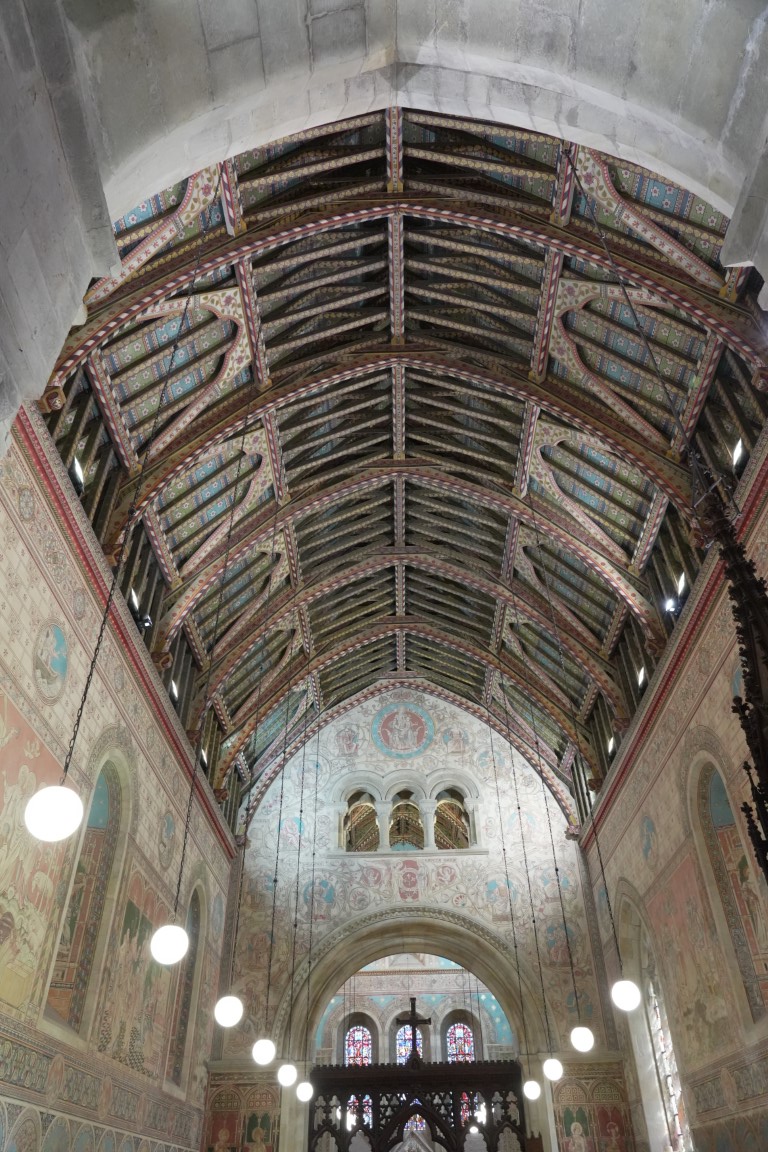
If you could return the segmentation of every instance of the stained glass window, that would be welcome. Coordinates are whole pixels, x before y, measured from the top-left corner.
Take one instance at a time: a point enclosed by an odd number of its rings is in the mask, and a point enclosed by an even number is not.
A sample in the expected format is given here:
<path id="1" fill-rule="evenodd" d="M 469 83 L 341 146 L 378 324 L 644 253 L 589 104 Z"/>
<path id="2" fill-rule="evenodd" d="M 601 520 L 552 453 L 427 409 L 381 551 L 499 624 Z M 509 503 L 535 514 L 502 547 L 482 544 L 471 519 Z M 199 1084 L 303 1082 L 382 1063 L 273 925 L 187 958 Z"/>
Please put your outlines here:
<path id="1" fill-rule="evenodd" d="M 372 1063 L 372 1035 L 370 1030 L 362 1025 L 355 1025 L 346 1032 L 344 1051 L 344 1061 L 346 1065 L 368 1065 Z"/>
<path id="2" fill-rule="evenodd" d="M 467 1024 L 459 1022 L 453 1024 L 448 1028 L 446 1036 L 447 1062 L 466 1062 L 475 1060 L 473 1031 Z"/>
<path id="3" fill-rule="evenodd" d="M 373 1128 L 372 1102 L 372 1098 L 367 1094 L 363 1097 L 362 1116 L 362 1122 L 365 1127 Z M 348 1101 L 347 1108 L 347 1126 L 349 1130 L 355 1127 L 357 1123 L 357 1114 L 358 1102 L 357 1097 L 351 1096 Z"/>
<path id="4" fill-rule="evenodd" d="M 411 1055 L 412 1047 L 411 1025 L 403 1025 L 398 1031 L 396 1035 L 396 1062 L 399 1064 L 405 1064 Z M 421 1030 L 416 1027 L 416 1046 L 419 1057 L 423 1055 L 422 1036 Z"/>
<path id="5" fill-rule="evenodd" d="M 665 1008 L 655 984 L 649 979 L 646 992 L 646 1014 L 651 1035 L 659 1085 L 662 1093 L 667 1126 L 672 1146 L 682 1152 L 689 1152 L 693 1147 L 690 1131 L 684 1112 L 680 1082 L 675 1056 L 668 1030 Z"/>
<path id="6" fill-rule="evenodd" d="M 422 1131 L 426 1130 L 427 1126 L 426 1120 L 418 1113 L 410 1117 L 404 1126 L 404 1135 L 413 1131 Z"/>

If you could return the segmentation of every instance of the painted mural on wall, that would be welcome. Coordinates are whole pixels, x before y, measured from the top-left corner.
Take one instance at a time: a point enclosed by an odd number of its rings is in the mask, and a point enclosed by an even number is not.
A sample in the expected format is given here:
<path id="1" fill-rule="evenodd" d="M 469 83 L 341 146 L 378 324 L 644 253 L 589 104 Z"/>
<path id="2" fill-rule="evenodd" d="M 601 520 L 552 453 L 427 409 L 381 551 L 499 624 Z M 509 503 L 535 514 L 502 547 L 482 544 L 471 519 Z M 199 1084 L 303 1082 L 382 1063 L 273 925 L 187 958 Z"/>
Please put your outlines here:
<path id="1" fill-rule="evenodd" d="M 723 1030 L 735 1009 L 729 987 L 722 980 L 723 961 L 713 925 L 701 899 L 701 884 L 694 856 L 685 855 L 668 882 L 647 904 L 669 1014 L 674 1035 L 683 1034 L 687 1042 L 699 1052 L 715 1054 L 721 1046 Z"/>
<path id="2" fill-rule="evenodd" d="M 154 927 L 167 920 L 168 910 L 139 872 L 135 870 L 130 881 L 120 934 L 111 959 L 104 1008 L 98 1031 L 98 1050 L 135 1071 L 156 1079 L 161 1075 L 166 1036 L 171 976 L 169 969 L 158 964 L 151 956 L 148 946 Z"/>
<path id="3" fill-rule="evenodd" d="M 211 1080 L 205 1142 L 206 1152 L 277 1152 L 280 1094 L 273 1078 L 264 1073 L 262 1081 L 231 1080 L 215 1074 Z"/>
<path id="4" fill-rule="evenodd" d="M 703 770 L 699 784 L 698 799 L 699 815 L 706 845 L 753 1019 L 763 1018 L 768 1000 L 768 907 L 765 884 L 762 874 L 757 878 L 753 867 L 751 849 L 748 856 L 721 774 L 710 764 Z"/>
<path id="5" fill-rule="evenodd" d="M 563 1152 L 635 1152 L 635 1145 L 622 1066 L 585 1063 L 577 1066 L 566 1066 L 565 1075 L 556 1085 L 554 1091 L 554 1105 L 559 1145 Z"/>
<path id="6" fill-rule="evenodd" d="M 79 1030 L 89 986 L 97 941 L 105 906 L 107 887 L 111 879 L 121 815 L 120 788 L 116 770 L 107 764 L 99 775 L 87 818 L 85 831 L 62 924 L 53 975 L 48 989 L 47 1008 L 75 1030 Z"/>
<path id="7" fill-rule="evenodd" d="M 554 798 L 544 795 L 537 774 L 515 751 L 515 770 L 523 803 L 523 827 L 510 794 L 502 800 L 501 824 L 492 789 L 495 770 L 509 775 L 513 762 L 510 747 L 496 734 L 491 748 L 488 727 L 448 703 L 422 692 L 400 689 L 370 698 L 323 729 L 310 757 L 295 756 L 285 769 L 280 841 L 280 884 L 294 887 L 301 838 L 297 956 L 306 954 L 311 916 L 315 946 L 340 927 L 353 927 L 356 918 L 397 909 L 423 907 L 460 914 L 488 926 L 511 949 L 510 899 L 525 960 L 535 965 L 523 840 L 528 862 L 543 961 L 557 1026 L 564 1030 L 575 1022 L 576 1012 L 568 956 L 569 942 L 581 997 L 581 1014 L 600 1030 L 589 937 L 585 921 L 575 845 L 564 838 L 565 821 Z M 343 852 L 337 841 L 337 801 L 365 780 L 380 779 L 383 789 L 417 787 L 427 796 L 469 778 L 479 794 L 491 798 L 477 808 L 481 850 L 355 854 Z M 250 826 L 237 967 L 239 984 L 249 998 L 250 1017 L 258 1021 L 263 1011 L 280 788 L 276 780 L 265 794 Z M 291 899 L 278 901 L 273 960 L 273 997 L 279 998 L 285 984 L 292 934 Z M 547 807 L 552 821 L 566 915 L 568 943 L 563 923 L 547 820 Z M 227 1053 L 244 1052 L 253 1041 L 247 1028 L 227 1040 Z M 298 827 L 302 765 L 305 773 L 303 820 Z M 315 836 L 317 852 L 312 883 L 311 843 Z M 507 854 L 507 870 L 501 857 L 502 834 Z M 312 820 L 315 791 L 318 800 L 316 826 Z"/>
<path id="8" fill-rule="evenodd" d="M 0 1010 L 34 1015 L 38 1006 L 33 995 L 39 963 L 49 924 L 62 897 L 58 889 L 66 858 L 71 849 L 68 845 L 45 845 L 31 838 L 22 819 L 28 799 L 44 784 L 59 783 L 61 768 L 25 718 L 6 695 L 0 692 L 0 778 L 2 782 L 2 797 L 0 803 Z"/>
<path id="9" fill-rule="evenodd" d="M 150 1152 L 200 1148 L 207 1072 L 203 1060 L 210 1048 L 228 873 L 227 853 L 194 804 L 189 846 L 205 861 L 208 899 L 218 898 L 219 932 L 201 941 L 198 1008 L 181 1087 L 168 1094 L 163 1076 L 169 1045 L 167 998 L 175 989 L 174 977 L 152 969 L 146 935 L 167 909 L 161 895 L 180 852 L 176 829 L 183 821 L 188 789 L 185 771 L 163 725 L 162 707 L 150 712 L 134 661 L 149 659 L 139 646 L 133 658 L 108 630 L 72 765 L 72 781 L 83 790 L 88 816 L 81 835 L 62 845 L 45 846 L 31 840 L 22 822 L 26 801 L 42 783 L 57 783 L 101 609 L 93 584 L 86 581 L 74 542 L 80 532 L 76 514 L 69 524 L 52 492 L 61 468 L 57 458 L 34 464 L 35 449 L 17 439 L 0 465 L 0 855 L 0 1082 L 8 1096 L 23 1095 L 29 1106 L 22 1125 L 19 1102 L 0 1103 L 0 1152 L 24 1145 L 29 1130 L 30 1150 L 58 1146 L 79 1152 Z M 113 903 L 105 891 L 109 868 L 100 864 L 106 841 L 113 846 L 117 823 L 128 838 L 126 857 L 143 861 L 139 885 L 117 852 Z M 118 751 L 131 792 L 119 795 L 98 774 Z M 96 944 L 106 905 L 113 932 L 105 950 Z M 65 1026 L 82 1032 L 76 1046 L 61 1040 Z M 80 537 L 77 547 L 88 549 L 89 539 Z"/>

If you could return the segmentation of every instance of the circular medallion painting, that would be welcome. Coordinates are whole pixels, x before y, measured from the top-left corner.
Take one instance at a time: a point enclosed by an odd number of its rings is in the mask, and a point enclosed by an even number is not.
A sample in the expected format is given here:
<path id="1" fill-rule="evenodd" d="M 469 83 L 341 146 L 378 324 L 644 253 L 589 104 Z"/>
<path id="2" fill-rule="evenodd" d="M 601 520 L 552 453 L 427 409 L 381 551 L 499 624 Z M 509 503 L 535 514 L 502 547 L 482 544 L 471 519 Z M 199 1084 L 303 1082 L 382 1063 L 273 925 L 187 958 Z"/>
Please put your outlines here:
<path id="1" fill-rule="evenodd" d="M 384 707 L 375 716 L 372 728 L 372 736 L 375 746 L 386 755 L 402 759 L 409 758 L 423 753 L 432 742 L 434 735 L 434 726 L 430 715 L 417 705 L 396 703 Z"/>
<path id="2" fill-rule="evenodd" d="M 58 698 L 63 688 L 68 668 L 68 648 L 66 638 L 62 629 L 58 624 L 49 622 L 40 630 L 35 644 L 33 656 L 33 671 L 36 688 L 49 704 Z"/>

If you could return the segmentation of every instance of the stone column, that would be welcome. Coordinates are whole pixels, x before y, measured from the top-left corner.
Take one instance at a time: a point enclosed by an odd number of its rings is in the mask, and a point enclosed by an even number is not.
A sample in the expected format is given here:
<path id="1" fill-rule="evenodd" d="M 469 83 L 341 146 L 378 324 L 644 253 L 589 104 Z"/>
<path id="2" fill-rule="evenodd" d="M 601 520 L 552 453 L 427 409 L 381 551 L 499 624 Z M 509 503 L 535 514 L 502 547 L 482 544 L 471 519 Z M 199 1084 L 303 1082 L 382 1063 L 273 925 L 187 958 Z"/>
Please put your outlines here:
<path id="1" fill-rule="evenodd" d="M 392 809 L 391 801 L 379 801 L 375 804 L 379 834 L 379 851 L 384 852 L 390 852 L 390 847 L 389 832 Z"/>
<path id="2" fill-rule="evenodd" d="M 469 847 L 482 847 L 482 807 L 481 802 L 477 800 L 467 799 L 464 806 L 468 817 L 469 825 Z"/>
<path id="3" fill-rule="evenodd" d="M 437 804 L 432 800 L 420 800 L 418 803 L 422 821 L 424 833 L 424 846 L 425 850 L 435 850 L 434 825 L 434 821 Z"/>
<path id="4" fill-rule="evenodd" d="M 336 846 L 345 851 L 346 847 L 345 818 L 348 810 L 345 802 L 334 806 L 334 811 L 336 819 Z"/>

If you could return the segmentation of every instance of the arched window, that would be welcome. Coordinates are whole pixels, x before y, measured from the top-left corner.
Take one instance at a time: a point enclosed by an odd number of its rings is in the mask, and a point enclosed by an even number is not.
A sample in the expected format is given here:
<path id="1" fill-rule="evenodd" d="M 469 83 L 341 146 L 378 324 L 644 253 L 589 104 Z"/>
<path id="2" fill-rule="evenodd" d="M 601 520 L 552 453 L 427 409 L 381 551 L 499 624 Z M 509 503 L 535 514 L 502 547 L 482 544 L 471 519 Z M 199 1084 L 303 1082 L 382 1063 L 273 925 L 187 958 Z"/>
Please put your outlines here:
<path id="1" fill-rule="evenodd" d="M 468 1062 L 475 1060 L 474 1041 L 472 1029 L 466 1023 L 458 1022 L 449 1026 L 446 1035 L 446 1058 L 448 1062 Z"/>
<path id="2" fill-rule="evenodd" d="M 622 904 L 619 919 L 624 973 L 638 982 L 643 994 L 643 1008 L 626 1016 L 634 1055 L 650 1146 L 654 1148 L 672 1147 L 678 1152 L 693 1152 L 693 1145 L 685 1113 L 684 1102 L 662 988 L 649 935 L 635 905 L 627 899 Z M 620 1130 L 625 1122 L 617 1109 L 611 1120 Z"/>
<path id="3" fill-rule="evenodd" d="M 344 1045 L 344 1064 L 349 1065 L 370 1065 L 373 1061 L 373 1045 L 372 1034 L 369 1028 L 361 1024 L 355 1024 L 346 1031 Z"/>
<path id="4" fill-rule="evenodd" d="M 399 1064 L 405 1064 L 411 1055 L 412 1049 L 412 1031 L 411 1026 L 406 1024 L 397 1031 L 395 1039 L 395 1046 L 396 1062 Z M 416 1028 L 416 1046 L 417 1052 L 420 1057 L 423 1055 L 423 1041 L 421 1029 Z"/>
<path id="5" fill-rule="evenodd" d="M 424 831 L 420 810 L 413 797 L 413 793 L 408 790 L 403 790 L 392 799 L 392 813 L 390 827 L 390 847 L 396 851 L 411 851 L 415 849 L 424 849 Z"/>
<path id="6" fill-rule="evenodd" d="M 702 770 L 698 792 L 698 810 L 704 839 L 731 937 L 738 966 L 753 1020 L 763 1018 L 768 1003 L 768 912 L 762 890 L 763 882 L 755 879 L 749 855 L 745 850 L 722 777 L 713 765 Z"/>
<path id="7" fill-rule="evenodd" d="M 437 806 L 435 812 L 435 846 L 439 849 L 456 851 L 468 848 L 470 844 L 470 825 L 463 795 L 456 788 L 449 788 L 440 792 L 437 797 Z"/>
<path id="8" fill-rule="evenodd" d="M 344 819 L 345 847 L 347 851 L 355 852 L 378 851 L 380 844 L 379 831 L 375 803 L 372 796 L 366 792 L 358 791 L 350 796 L 347 803 L 347 811 Z"/>
<path id="9" fill-rule="evenodd" d="M 681 1088 L 676 1059 L 669 1032 L 666 1014 L 660 988 L 653 975 L 649 973 L 646 979 L 645 998 L 645 1009 L 659 1089 L 663 1104 L 670 1145 L 682 1152 L 692 1152 L 693 1146 L 690 1132 L 684 1112 Z"/>
<path id="10" fill-rule="evenodd" d="M 167 1066 L 167 1078 L 181 1087 L 191 1014 L 200 935 L 201 909 L 199 894 L 196 889 L 192 895 L 187 917 L 186 928 L 189 938 L 189 946 L 186 956 L 181 964 L 172 1021 L 172 1029 Z"/>
<path id="11" fill-rule="evenodd" d="M 76 1030 L 80 1029 L 103 915 L 116 852 L 121 816 L 121 792 L 117 771 L 111 764 L 106 764 L 98 776 L 62 927 L 53 974 L 47 997 L 47 1010 Z"/>

